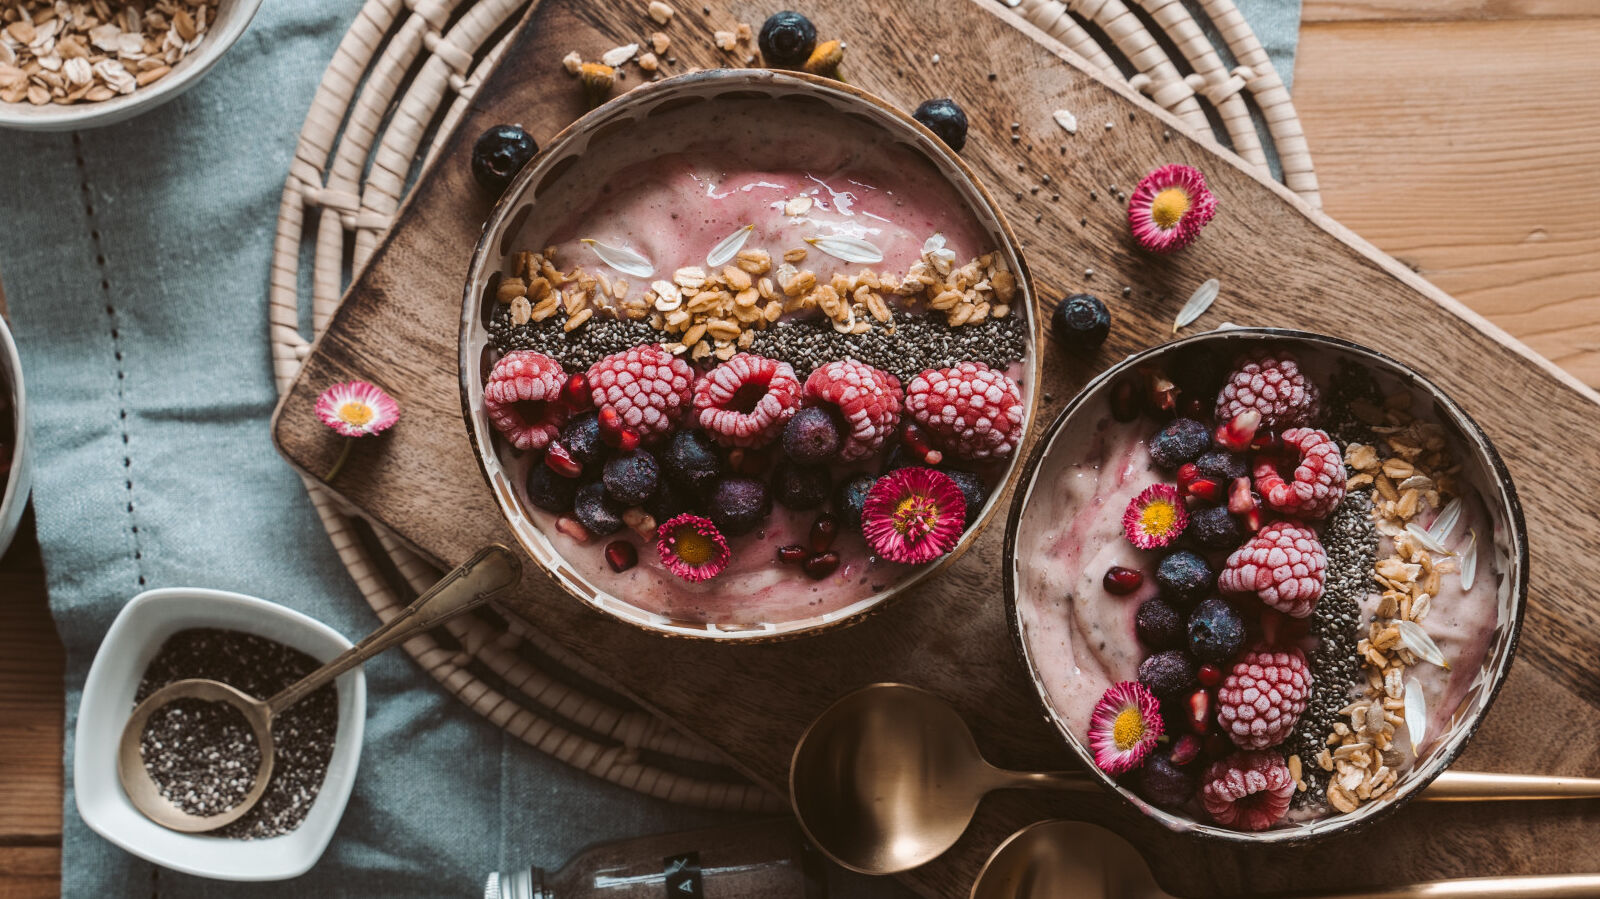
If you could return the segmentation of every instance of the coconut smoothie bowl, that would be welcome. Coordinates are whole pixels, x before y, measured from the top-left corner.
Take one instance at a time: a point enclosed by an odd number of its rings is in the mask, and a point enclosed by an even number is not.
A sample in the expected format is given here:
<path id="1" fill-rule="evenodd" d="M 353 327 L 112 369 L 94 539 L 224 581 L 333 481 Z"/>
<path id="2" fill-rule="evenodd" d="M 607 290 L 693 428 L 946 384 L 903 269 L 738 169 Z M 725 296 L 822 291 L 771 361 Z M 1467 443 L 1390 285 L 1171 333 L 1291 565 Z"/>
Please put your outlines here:
<path id="1" fill-rule="evenodd" d="M 1434 385 L 1402 363 L 1343 340 L 1296 331 L 1240 328 L 1200 334 L 1135 355 L 1097 378 L 1065 408 L 1030 454 L 1008 523 L 1003 572 L 1010 625 L 1048 721 L 1101 783 L 1171 830 L 1231 841 L 1292 843 L 1347 830 L 1391 812 L 1451 764 L 1478 726 L 1510 668 L 1526 598 L 1527 540 L 1520 506 L 1504 465 L 1479 427 Z"/>
<path id="2" fill-rule="evenodd" d="M 818 632 L 856 619 L 936 573 L 964 550 L 1019 467 L 1037 393 L 1036 326 L 1028 274 L 1007 223 L 965 165 L 936 136 L 901 112 L 847 84 L 767 69 L 696 72 L 637 88 L 584 117 L 555 138 L 508 186 L 476 249 L 464 299 L 460 347 L 463 408 L 482 469 L 521 544 L 567 591 L 596 608 L 654 632 L 715 639 L 766 639 Z"/>

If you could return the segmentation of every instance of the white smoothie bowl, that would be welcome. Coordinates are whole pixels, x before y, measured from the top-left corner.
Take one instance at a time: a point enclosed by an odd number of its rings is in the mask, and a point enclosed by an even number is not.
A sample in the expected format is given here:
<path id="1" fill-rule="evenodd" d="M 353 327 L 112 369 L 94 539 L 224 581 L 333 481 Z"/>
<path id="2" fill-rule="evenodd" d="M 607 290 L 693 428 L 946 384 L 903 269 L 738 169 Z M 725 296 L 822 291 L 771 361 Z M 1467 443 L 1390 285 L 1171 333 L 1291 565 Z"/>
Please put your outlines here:
<path id="1" fill-rule="evenodd" d="M 31 489 L 31 461 L 24 384 L 18 349 L 4 320 L 0 317 L 0 391 L 7 391 L 9 396 L 8 413 L 12 419 L 13 444 L 10 450 L 9 475 L 0 475 L 0 556 L 4 554 L 14 536 L 27 505 Z"/>
<path id="2" fill-rule="evenodd" d="M 363 738 L 366 692 L 364 672 L 359 667 L 337 678 L 338 720 L 334 749 L 320 790 L 301 826 L 284 835 L 265 839 L 246 840 L 177 832 L 158 825 L 140 813 L 125 795 L 116 771 L 119 736 L 135 705 L 134 696 L 144 672 L 169 636 L 192 627 L 236 630 L 275 640 L 325 663 L 352 646 L 350 641 L 326 625 L 291 609 L 254 597 L 193 587 L 150 590 L 135 597 L 120 611 L 97 652 L 84 687 L 75 734 L 73 774 L 77 808 L 85 823 L 108 841 L 148 861 L 192 875 L 232 881 L 268 881 L 292 878 L 309 871 L 326 849 L 344 811 L 354 783 Z"/>

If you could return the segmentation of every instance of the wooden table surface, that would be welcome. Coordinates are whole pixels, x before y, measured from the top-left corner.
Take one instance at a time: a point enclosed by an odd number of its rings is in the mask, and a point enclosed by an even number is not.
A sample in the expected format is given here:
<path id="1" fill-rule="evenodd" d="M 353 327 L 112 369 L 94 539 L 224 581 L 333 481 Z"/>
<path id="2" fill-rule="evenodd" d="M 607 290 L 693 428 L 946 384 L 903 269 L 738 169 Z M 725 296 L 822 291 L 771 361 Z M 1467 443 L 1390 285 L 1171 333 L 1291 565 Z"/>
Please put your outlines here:
<path id="1" fill-rule="evenodd" d="M 1600 106 L 1592 94 L 1600 74 L 1600 4 L 1590 0 L 1305 0 L 1293 91 L 1329 213 L 1592 386 L 1600 386 Z M 0 565 L 0 899 L 31 899 L 59 894 L 62 775 L 62 652 L 46 608 L 44 577 L 31 525 L 27 524 Z"/>

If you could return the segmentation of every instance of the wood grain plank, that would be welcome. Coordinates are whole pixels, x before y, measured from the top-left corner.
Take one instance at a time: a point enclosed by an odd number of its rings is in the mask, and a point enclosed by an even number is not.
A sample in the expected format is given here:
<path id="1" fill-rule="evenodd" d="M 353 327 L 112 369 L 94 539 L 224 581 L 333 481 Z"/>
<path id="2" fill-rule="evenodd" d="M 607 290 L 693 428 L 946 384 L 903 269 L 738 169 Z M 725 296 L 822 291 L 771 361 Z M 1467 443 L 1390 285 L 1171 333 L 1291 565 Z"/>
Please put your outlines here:
<path id="1" fill-rule="evenodd" d="M 1304 0 L 1301 16 L 1302 26 L 1332 22 L 1365 21 L 1423 21 L 1427 22 L 1508 20 L 1547 17 L 1600 17 L 1600 6 L 1589 0 Z"/>
<path id="2" fill-rule="evenodd" d="M 1582 19 L 1497 22 L 1306 24 L 1298 54 L 1295 101 L 1316 159 L 1327 212 L 1584 381 L 1600 385 L 1600 235 L 1594 210 L 1600 209 L 1600 103 L 1594 103 L 1591 86 L 1600 75 L 1600 16 Z"/>
<path id="3" fill-rule="evenodd" d="M 45 581 L 30 513 L 0 565 L 0 761 L 0 846 L 12 839 L 58 838 L 61 831 L 64 650 L 56 634 L 46 600 Z"/>
<path id="4" fill-rule="evenodd" d="M 60 896 L 60 868 L 61 850 L 59 846 L 0 846 L 0 899 L 49 899 Z"/>

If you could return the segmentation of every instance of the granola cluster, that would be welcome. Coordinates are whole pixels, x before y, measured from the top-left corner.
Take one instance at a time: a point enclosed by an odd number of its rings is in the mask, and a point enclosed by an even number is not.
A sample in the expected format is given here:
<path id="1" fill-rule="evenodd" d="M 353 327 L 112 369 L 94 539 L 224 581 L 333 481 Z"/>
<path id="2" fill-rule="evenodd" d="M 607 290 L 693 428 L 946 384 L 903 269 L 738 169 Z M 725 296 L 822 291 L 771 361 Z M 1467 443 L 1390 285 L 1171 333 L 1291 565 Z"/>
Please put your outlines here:
<path id="1" fill-rule="evenodd" d="M 158 0 L 150 3 L 89 0 L 14 0 L 0 7 L 0 101 L 37 105 L 97 102 L 129 94 L 166 76 L 175 64 L 199 46 L 216 15 L 217 0 Z"/>

